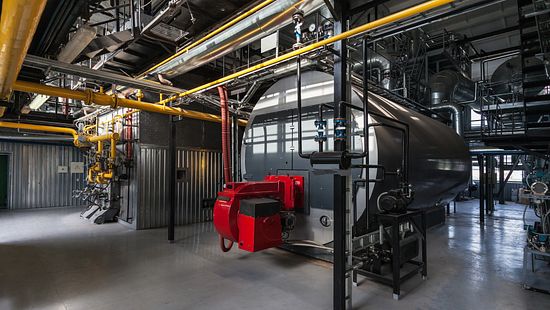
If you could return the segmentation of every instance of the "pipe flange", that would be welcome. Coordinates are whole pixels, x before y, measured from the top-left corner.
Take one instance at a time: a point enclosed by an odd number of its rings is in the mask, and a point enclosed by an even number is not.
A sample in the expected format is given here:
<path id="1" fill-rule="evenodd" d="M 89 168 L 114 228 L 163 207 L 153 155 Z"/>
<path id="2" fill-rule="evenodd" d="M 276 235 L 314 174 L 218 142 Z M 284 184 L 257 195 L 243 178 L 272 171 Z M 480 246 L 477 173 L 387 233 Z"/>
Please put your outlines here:
<path id="1" fill-rule="evenodd" d="M 111 108 L 116 109 L 118 106 L 118 102 L 119 98 L 115 95 L 113 95 L 112 98 L 113 98 L 111 106 Z"/>
<path id="2" fill-rule="evenodd" d="M 84 91 L 86 95 L 86 97 L 85 104 L 87 105 L 91 105 L 92 103 L 93 96 L 94 94 L 92 90 L 90 89 L 85 89 Z"/>
<path id="3" fill-rule="evenodd" d="M 539 181 L 535 181 L 537 182 L 532 183 L 530 187 L 531 190 L 533 194 L 542 196 L 546 194 L 548 192 L 548 188 L 549 189 L 547 184 Z"/>

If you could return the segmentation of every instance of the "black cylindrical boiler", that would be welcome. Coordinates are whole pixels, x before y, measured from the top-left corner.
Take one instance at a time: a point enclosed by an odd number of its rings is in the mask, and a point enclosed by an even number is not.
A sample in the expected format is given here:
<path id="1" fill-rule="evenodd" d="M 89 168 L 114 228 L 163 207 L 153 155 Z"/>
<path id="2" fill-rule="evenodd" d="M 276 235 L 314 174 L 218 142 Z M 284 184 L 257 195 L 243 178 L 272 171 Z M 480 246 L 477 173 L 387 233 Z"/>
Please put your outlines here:
<path id="1" fill-rule="evenodd" d="M 296 90 L 296 76 L 289 76 L 279 80 L 264 93 L 257 103 L 250 117 L 245 133 L 241 157 L 243 178 L 248 181 L 262 180 L 266 175 L 301 175 L 305 177 L 305 200 L 303 213 L 297 214 L 297 221 L 289 239 L 312 240 L 323 243 L 332 241 L 332 230 L 331 226 L 333 194 L 333 172 L 312 167 L 309 161 L 298 156 Z M 414 209 L 431 207 L 440 204 L 446 204 L 467 186 L 471 170 L 471 162 L 465 142 L 452 129 L 437 121 L 402 106 L 384 97 L 370 93 L 369 98 L 370 110 L 374 112 L 369 118 L 369 123 L 388 123 L 388 120 L 377 117 L 375 113 L 407 124 L 409 135 L 409 181 L 416 195 L 409 208 Z M 403 132 L 390 127 L 377 126 L 369 128 L 369 150 L 370 164 L 383 166 L 387 174 L 382 178 L 383 169 L 370 169 L 370 179 L 384 179 L 384 182 L 370 183 L 369 200 L 369 210 L 365 209 L 365 186 L 357 182 L 356 191 L 355 234 L 363 233 L 378 228 L 373 225 L 379 212 L 376 201 L 380 194 L 399 186 L 399 177 L 391 173 L 403 168 Z M 318 151 L 318 143 L 314 141 L 318 128 L 313 124 L 318 117 L 319 105 L 323 105 L 324 115 L 328 125 L 326 134 L 328 138 L 323 151 L 331 151 L 333 143 L 333 126 L 331 105 L 333 105 L 333 76 L 324 72 L 310 71 L 302 74 L 302 102 L 303 152 Z M 363 151 L 363 112 L 353 109 L 350 127 L 350 140 L 348 144 L 357 152 Z M 365 169 L 352 169 L 352 180 L 366 179 Z M 360 107 L 362 103 L 358 93 L 352 90 L 351 100 L 353 105 Z"/>

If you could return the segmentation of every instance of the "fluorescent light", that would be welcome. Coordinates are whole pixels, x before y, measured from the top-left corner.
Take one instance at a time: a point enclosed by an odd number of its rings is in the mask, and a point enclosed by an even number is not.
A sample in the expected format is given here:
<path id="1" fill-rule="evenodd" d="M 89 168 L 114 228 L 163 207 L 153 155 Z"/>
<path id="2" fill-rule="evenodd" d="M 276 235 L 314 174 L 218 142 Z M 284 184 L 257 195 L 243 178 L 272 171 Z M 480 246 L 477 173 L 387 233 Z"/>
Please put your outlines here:
<path id="1" fill-rule="evenodd" d="M 50 97 L 50 96 L 39 94 L 32 100 L 32 101 L 29 105 L 29 106 L 32 110 L 36 110 L 40 108 Z"/>

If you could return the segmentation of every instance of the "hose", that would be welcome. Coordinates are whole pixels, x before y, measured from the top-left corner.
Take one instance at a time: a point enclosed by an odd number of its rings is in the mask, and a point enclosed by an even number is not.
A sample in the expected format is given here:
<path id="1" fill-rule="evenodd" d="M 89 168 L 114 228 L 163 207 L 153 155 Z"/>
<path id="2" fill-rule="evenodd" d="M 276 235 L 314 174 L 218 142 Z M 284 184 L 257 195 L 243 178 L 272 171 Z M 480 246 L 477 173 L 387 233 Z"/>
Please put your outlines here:
<path id="1" fill-rule="evenodd" d="M 224 177 L 225 183 L 232 182 L 231 173 L 231 151 L 230 147 L 231 143 L 230 139 L 229 122 L 229 115 L 227 89 L 223 86 L 218 86 L 218 90 L 220 98 L 221 118 L 222 144 L 222 157 L 223 163 Z"/>
<path id="2" fill-rule="evenodd" d="M 225 238 L 220 235 L 219 236 L 219 244 L 222 251 L 222 252 L 226 252 L 230 251 L 234 243 L 232 240 L 229 240 L 229 244 L 227 247 L 225 244 Z"/>

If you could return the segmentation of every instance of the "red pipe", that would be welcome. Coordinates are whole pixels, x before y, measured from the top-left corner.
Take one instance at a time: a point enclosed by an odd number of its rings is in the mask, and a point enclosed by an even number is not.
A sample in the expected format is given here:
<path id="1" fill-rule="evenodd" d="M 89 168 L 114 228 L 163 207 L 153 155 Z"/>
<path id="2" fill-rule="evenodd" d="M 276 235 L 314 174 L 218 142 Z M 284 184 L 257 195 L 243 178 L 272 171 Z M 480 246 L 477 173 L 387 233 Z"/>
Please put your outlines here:
<path id="1" fill-rule="evenodd" d="M 224 252 L 228 252 L 232 247 L 234 243 L 233 241 L 229 240 L 229 244 L 227 247 L 225 244 L 225 238 L 220 235 L 219 236 L 220 247 L 223 253 Z"/>
<path id="2" fill-rule="evenodd" d="M 222 142 L 222 156 L 224 171 L 224 179 L 226 184 L 232 182 L 231 171 L 231 158 L 229 122 L 230 119 L 229 114 L 227 95 L 227 90 L 225 86 L 219 86 L 218 90 L 220 98 L 221 122 Z M 227 247 L 225 244 L 225 238 L 219 235 L 219 243 L 220 247 L 223 252 L 227 252 L 231 249 L 233 245 L 233 241 L 229 240 L 229 244 Z"/>
<path id="3" fill-rule="evenodd" d="M 220 98 L 221 118 L 222 136 L 222 157 L 224 169 L 224 177 L 225 183 L 232 182 L 231 171 L 231 164 L 230 131 L 229 121 L 230 121 L 227 96 L 227 89 L 223 86 L 219 86 L 218 90 Z"/>

